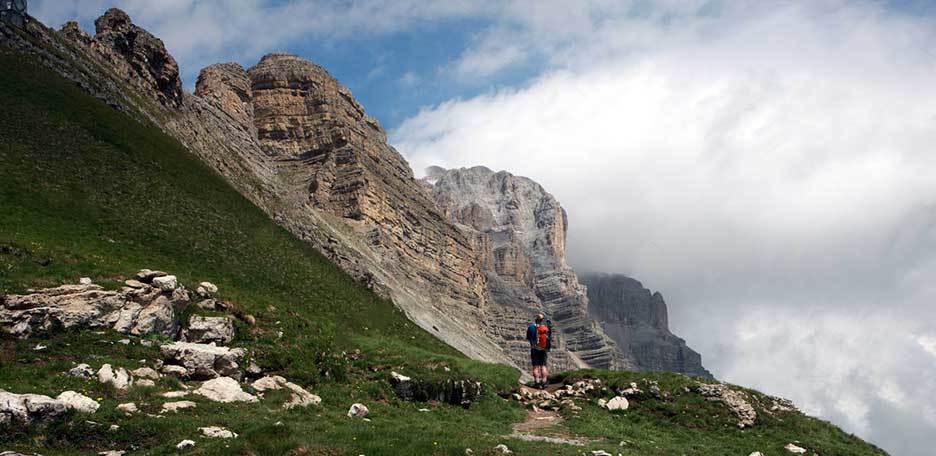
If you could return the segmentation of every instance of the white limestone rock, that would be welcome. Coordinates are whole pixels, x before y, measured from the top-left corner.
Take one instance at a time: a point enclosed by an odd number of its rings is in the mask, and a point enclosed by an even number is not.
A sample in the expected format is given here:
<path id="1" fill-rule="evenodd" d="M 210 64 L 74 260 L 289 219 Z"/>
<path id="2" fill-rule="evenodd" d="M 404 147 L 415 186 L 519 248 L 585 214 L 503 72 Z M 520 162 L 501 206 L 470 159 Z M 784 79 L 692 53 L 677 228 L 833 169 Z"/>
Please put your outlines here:
<path id="1" fill-rule="evenodd" d="M 806 449 L 792 443 L 788 443 L 784 448 L 789 452 L 795 454 L 804 454 L 808 451 Z"/>
<path id="2" fill-rule="evenodd" d="M 616 396 L 610 400 L 605 404 L 605 408 L 610 411 L 623 410 L 627 410 L 629 407 L 629 402 L 625 397 L 621 396 Z"/>
<path id="3" fill-rule="evenodd" d="M 180 410 L 197 407 L 197 403 L 190 401 L 177 401 L 173 402 L 167 402 L 162 405 L 162 413 L 171 412 L 176 412 Z"/>
<path id="4" fill-rule="evenodd" d="M 172 275 L 167 275 L 165 276 L 157 277 L 152 280 L 152 284 L 164 292 L 170 292 L 178 288 L 178 280 L 176 276 Z"/>
<path id="5" fill-rule="evenodd" d="M 92 414 L 96 412 L 100 406 L 98 402 L 89 397 L 74 391 L 66 391 L 57 396 L 57 399 L 65 404 L 68 409 L 74 410 L 80 413 L 88 414 Z"/>
<path id="6" fill-rule="evenodd" d="M 16 423 L 29 424 L 40 421 L 46 421 L 64 414 L 69 409 L 64 402 L 47 396 L 34 394 L 17 394 L 0 390 L 0 424 Z"/>
<path id="7" fill-rule="evenodd" d="M 110 384 L 118 390 L 126 390 L 130 384 L 130 376 L 124 368 L 119 368 L 115 369 L 109 364 L 104 364 L 100 369 L 97 374 L 99 382 L 106 384 Z"/>
<path id="8" fill-rule="evenodd" d="M 96 375 L 94 370 L 87 364 L 82 363 L 69 370 L 68 373 L 71 376 L 86 379 L 93 379 Z"/>
<path id="9" fill-rule="evenodd" d="M 365 418 L 369 413 L 369 409 L 363 404 L 355 403 L 351 405 L 351 406 L 347 414 L 348 417 L 353 418 Z"/>
<path id="10" fill-rule="evenodd" d="M 167 363 L 183 366 L 186 370 L 185 376 L 194 379 L 210 379 L 223 376 L 239 378 L 241 374 L 237 361 L 247 353 L 241 348 L 220 347 L 213 344 L 202 344 L 186 342 L 176 342 L 171 344 L 161 346 L 161 352 Z"/>
<path id="11" fill-rule="evenodd" d="M 238 437 L 238 434 L 231 431 L 225 428 L 216 426 L 212 426 L 208 427 L 204 427 L 198 428 L 204 436 L 210 438 L 216 438 L 229 439 Z"/>
<path id="12" fill-rule="evenodd" d="M 189 321 L 188 326 L 183 332 L 183 340 L 188 342 L 201 343 L 211 343 L 226 344 L 230 342 L 234 339 L 234 325 L 231 317 L 214 317 L 192 316 Z"/>
<path id="13" fill-rule="evenodd" d="M 127 414 L 133 414 L 139 412 L 138 408 L 135 403 L 124 403 L 117 405 L 117 409 Z"/>
<path id="14" fill-rule="evenodd" d="M 228 377 L 219 377 L 202 383 L 200 388 L 196 389 L 194 393 L 205 397 L 213 401 L 226 403 L 233 402 L 258 402 L 257 397 L 243 391 L 239 383 L 235 379 Z"/>
<path id="15" fill-rule="evenodd" d="M 280 376 L 267 376 L 253 382 L 252 387 L 256 390 L 261 392 L 269 390 L 277 390 L 285 388 L 290 390 L 292 394 L 290 400 L 283 405 L 284 408 L 289 409 L 296 407 L 306 407 L 310 405 L 320 405 L 322 400 L 318 395 L 310 393 L 299 385 L 288 381 L 284 378 Z"/>

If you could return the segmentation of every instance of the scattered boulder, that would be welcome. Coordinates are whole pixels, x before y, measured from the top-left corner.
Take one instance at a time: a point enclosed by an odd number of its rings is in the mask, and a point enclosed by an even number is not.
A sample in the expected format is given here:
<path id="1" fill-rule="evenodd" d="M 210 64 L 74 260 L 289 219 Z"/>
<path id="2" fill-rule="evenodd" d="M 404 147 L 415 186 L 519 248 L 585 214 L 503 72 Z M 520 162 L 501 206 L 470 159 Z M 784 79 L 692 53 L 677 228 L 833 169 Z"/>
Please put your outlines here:
<path id="1" fill-rule="evenodd" d="M 93 283 L 92 279 L 87 277 L 83 277 L 79 279 L 79 284 L 82 285 L 89 285 Z"/>
<path id="2" fill-rule="evenodd" d="M 290 390 L 292 394 L 290 401 L 287 402 L 282 406 L 287 409 L 291 409 L 295 407 L 306 407 L 310 405 L 319 405 L 322 401 L 320 397 L 309 392 L 300 386 L 291 382 L 280 376 L 268 376 L 257 380 L 251 385 L 254 389 L 261 392 L 269 390 L 277 390 L 285 388 Z"/>
<path id="3" fill-rule="evenodd" d="M 188 371 L 185 367 L 177 365 L 164 365 L 161 370 L 163 374 L 178 377 L 184 377 L 188 375 Z"/>
<path id="4" fill-rule="evenodd" d="M 348 417 L 353 418 L 365 418 L 369 414 L 369 410 L 364 404 L 356 403 L 352 404 L 347 414 Z"/>
<path id="5" fill-rule="evenodd" d="M 146 379 L 157 380 L 161 377 L 159 373 L 155 370 L 149 367 L 141 367 L 130 372 L 134 378 L 142 378 Z"/>
<path id="6" fill-rule="evenodd" d="M 167 402 L 162 405 L 162 412 L 176 412 L 179 410 L 196 407 L 198 405 L 194 402 L 190 401 L 177 401 L 173 402 Z"/>
<path id="7" fill-rule="evenodd" d="M 629 407 L 629 402 L 625 397 L 621 396 L 617 396 L 606 402 L 604 407 L 610 411 L 623 410 L 627 410 Z"/>
<path id="8" fill-rule="evenodd" d="M 157 277 L 152 280 L 152 284 L 159 289 L 164 292 L 170 292 L 176 289 L 179 285 L 176 276 L 172 275 L 167 275 L 165 276 Z"/>
<path id="9" fill-rule="evenodd" d="M 739 419 L 737 426 L 741 428 L 749 427 L 753 426 L 757 418 L 757 414 L 754 408 L 747 401 L 743 393 L 732 389 L 727 385 L 719 383 L 720 384 L 700 384 L 696 386 L 696 390 L 703 396 L 712 401 L 716 401 L 724 403 Z"/>
<path id="10" fill-rule="evenodd" d="M 15 422 L 30 424 L 34 422 L 50 420 L 65 413 L 68 409 L 64 402 L 47 396 L 34 394 L 16 394 L 0 390 L 0 424 L 7 424 Z"/>
<path id="11" fill-rule="evenodd" d="M 602 450 L 594 450 L 590 452 L 592 456 L 613 456 L 612 454 Z"/>
<path id="12" fill-rule="evenodd" d="M 187 396 L 190 393 L 187 391 L 169 391 L 171 392 L 166 392 L 161 394 L 162 397 L 169 398 L 178 398 Z"/>
<path id="13" fill-rule="evenodd" d="M 791 453 L 796 454 L 804 454 L 808 451 L 806 449 L 798 446 L 792 443 L 788 443 L 784 448 L 785 449 Z"/>
<path id="14" fill-rule="evenodd" d="M 80 413 L 91 414 L 95 413 L 101 405 L 91 398 L 74 391 L 65 391 L 56 398 L 64 403 L 68 409 L 74 410 Z"/>
<path id="15" fill-rule="evenodd" d="M 119 404 L 116 408 L 121 411 L 125 412 L 127 414 L 131 414 L 139 412 L 138 408 L 135 403 L 124 403 L 123 404 Z"/>
<path id="16" fill-rule="evenodd" d="M 764 456 L 763 453 L 759 452 L 760 451 L 756 451 L 751 453 L 747 456 Z"/>
<path id="17" fill-rule="evenodd" d="M 226 403 L 231 402 L 257 402 L 257 397 L 243 391 L 237 380 L 229 377 L 219 377 L 202 383 L 202 386 L 193 392 L 205 397 L 213 401 Z"/>
<path id="18" fill-rule="evenodd" d="M 499 444 L 493 448 L 494 451 L 499 453 L 502 454 L 513 454 L 513 453 L 507 446 L 503 444 Z"/>
<path id="19" fill-rule="evenodd" d="M 75 377 L 87 379 L 93 379 L 96 374 L 94 370 L 87 364 L 82 363 L 71 369 L 68 372 L 69 375 Z"/>
<path id="20" fill-rule="evenodd" d="M 148 269 L 141 269 L 136 275 L 138 281 L 148 284 L 152 283 L 153 279 L 166 276 L 168 274 L 162 271 L 155 271 Z"/>
<path id="21" fill-rule="evenodd" d="M 187 440 L 183 440 L 176 445 L 176 448 L 180 450 L 188 449 L 190 448 L 194 448 L 196 444 L 194 441 L 186 439 Z"/>
<path id="22" fill-rule="evenodd" d="M 148 379 L 140 379 L 138 380 L 134 380 L 133 382 L 133 386 L 138 387 L 155 387 L 156 383 L 152 380 Z"/>
<path id="23" fill-rule="evenodd" d="M 201 297 L 205 298 L 209 298 L 215 295 L 218 291 L 218 287 L 210 282 L 201 282 L 197 288 L 196 293 Z"/>
<path id="24" fill-rule="evenodd" d="M 239 378 L 241 374 L 239 370 L 238 360 L 246 354 L 245 350 L 241 348 L 220 347 L 213 344 L 202 344 L 186 342 L 177 342 L 161 346 L 161 352 L 165 360 L 169 364 L 181 365 L 186 371 L 185 376 L 194 379 L 210 379 L 223 376 Z"/>
<path id="25" fill-rule="evenodd" d="M 130 384 L 130 376 L 124 368 L 119 368 L 115 369 L 109 364 L 104 364 L 97 373 L 98 380 L 102 383 L 106 384 L 110 384 L 118 390 L 126 390 Z"/>
<path id="26" fill-rule="evenodd" d="M 135 289 L 139 289 L 147 286 L 143 283 L 139 281 L 133 279 L 129 279 L 124 282 L 125 286 Z"/>
<path id="27" fill-rule="evenodd" d="M 127 453 L 126 452 L 121 450 L 110 450 L 112 451 L 107 451 L 96 453 L 100 456 L 123 456 Z"/>
<path id="28" fill-rule="evenodd" d="M 192 316 L 189 321 L 188 326 L 183 332 L 182 339 L 184 341 L 198 343 L 212 343 L 225 344 L 231 342 L 234 338 L 234 326 L 231 317 L 214 317 Z"/>
<path id="29" fill-rule="evenodd" d="M 213 426 L 208 427 L 204 427 L 198 428 L 204 436 L 210 438 L 219 438 L 226 439 L 235 438 L 239 435 L 225 428 L 221 427 Z"/>

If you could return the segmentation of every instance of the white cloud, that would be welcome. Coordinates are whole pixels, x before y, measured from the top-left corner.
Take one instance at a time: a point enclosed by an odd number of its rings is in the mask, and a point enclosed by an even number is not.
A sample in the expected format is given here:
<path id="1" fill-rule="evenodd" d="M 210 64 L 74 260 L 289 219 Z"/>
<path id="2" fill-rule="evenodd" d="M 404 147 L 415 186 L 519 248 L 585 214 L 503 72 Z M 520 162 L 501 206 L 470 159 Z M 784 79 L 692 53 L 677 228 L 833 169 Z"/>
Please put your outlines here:
<path id="1" fill-rule="evenodd" d="M 569 253 L 577 268 L 629 273 L 668 296 L 674 330 L 702 352 L 705 363 L 724 379 L 783 395 L 900 455 L 924 454 L 936 444 L 935 366 L 926 363 L 925 344 L 907 336 L 932 333 L 936 265 L 936 127 L 936 54 L 936 20 L 888 11 L 878 2 L 709 2 L 702 6 L 678 2 L 642 11 L 628 4 L 601 17 L 591 13 L 603 6 L 596 3 L 524 19 L 519 12 L 495 27 L 514 29 L 516 46 L 543 57 L 549 69 L 525 85 L 431 106 L 402 124 L 392 137 L 417 172 L 430 164 L 451 167 L 481 164 L 533 177 L 556 195 L 570 213 Z"/>
<path id="2" fill-rule="evenodd" d="M 412 71 L 408 71 L 401 76 L 399 80 L 400 84 L 401 84 L 407 87 L 413 87 L 419 84 L 422 79 Z"/>

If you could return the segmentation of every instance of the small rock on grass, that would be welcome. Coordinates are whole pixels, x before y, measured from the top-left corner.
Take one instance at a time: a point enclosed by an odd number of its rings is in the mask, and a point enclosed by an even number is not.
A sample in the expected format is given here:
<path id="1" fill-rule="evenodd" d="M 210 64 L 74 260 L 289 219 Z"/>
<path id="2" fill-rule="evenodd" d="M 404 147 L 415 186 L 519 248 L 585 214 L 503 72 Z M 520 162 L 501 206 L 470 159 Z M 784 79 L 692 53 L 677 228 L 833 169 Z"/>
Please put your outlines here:
<path id="1" fill-rule="evenodd" d="M 494 451 L 499 453 L 502 454 L 513 454 L 513 453 L 507 446 L 503 444 L 500 444 L 494 447 Z"/>
<path id="2" fill-rule="evenodd" d="M 94 378 L 95 374 L 94 370 L 87 364 L 82 363 L 73 368 L 68 371 L 68 374 L 75 377 L 87 379 L 91 379 Z"/>
<path id="3" fill-rule="evenodd" d="M 176 445 L 176 448 L 181 450 L 185 449 L 194 448 L 196 444 L 195 443 L 194 441 L 186 439 L 187 440 L 183 440 Z"/>
<path id="4" fill-rule="evenodd" d="M 784 448 L 791 453 L 796 454 L 805 454 L 807 450 L 792 443 L 788 443 Z"/>
<path id="5" fill-rule="evenodd" d="M 211 426 L 209 427 L 204 427 L 198 428 L 204 436 L 210 438 L 219 438 L 226 439 L 235 438 L 239 435 L 225 428 L 216 426 Z"/>
<path id="6" fill-rule="evenodd" d="M 367 416 L 369 412 L 368 408 L 364 404 L 354 403 L 350 408 L 347 414 L 348 417 L 355 418 L 363 418 Z"/>
<path id="7" fill-rule="evenodd" d="M 225 403 L 232 402 L 258 402 L 257 397 L 243 391 L 239 383 L 231 377 L 220 377 L 204 382 L 194 393 L 205 397 L 213 401 Z"/>
<path id="8" fill-rule="evenodd" d="M 95 400 L 74 391 L 65 391 L 58 396 L 57 399 L 63 402 L 70 409 L 82 413 L 91 414 L 97 411 L 100 406 Z"/>
<path id="9" fill-rule="evenodd" d="M 130 414 L 138 412 L 138 409 L 135 403 L 122 403 L 124 404 L 119 404 L 116 408 L 121 411 L 126 412 L 124 413 Z"/>
<path id="10" fill-rule="evenodd" d="M 174 402 L 167 402 L 162 405 L 162 412 L 175 412 L 179 410 L 196 407 L 198 405 L 194 402 L 190 401 L 178 401 Z"/>

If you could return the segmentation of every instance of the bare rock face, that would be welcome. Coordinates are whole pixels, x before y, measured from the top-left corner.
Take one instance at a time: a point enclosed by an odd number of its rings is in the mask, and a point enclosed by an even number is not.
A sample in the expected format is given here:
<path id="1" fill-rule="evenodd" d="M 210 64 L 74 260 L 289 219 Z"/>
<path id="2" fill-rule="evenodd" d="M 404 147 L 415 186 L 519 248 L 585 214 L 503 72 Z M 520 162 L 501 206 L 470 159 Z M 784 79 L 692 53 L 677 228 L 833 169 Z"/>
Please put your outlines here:
<path id="1" fill-rule="evenodd" d="M 197 80 L 195 94 L 204 99 L 227 114 L 239 124 L 248 128 L 253 128 L 254 111 L 252 102 L 253 94 L 250 79 L 246 71 L 239 63 L 222 63 L 209 66 L 201 71 Z"/>
<path id="2" fill-rule="evenodd" d="M 542 312 L 551 318 L 557 331 L 558 344 L 554 343 L 553 356 L 560 368 L 595 367 L 612 369 L 629 367 L 629 363 L 611 340 L 589 316 L 586 292 L 566 262 L 565 243 L 568 224 L 566 214 L 556 199 L 532 180 L 501 171 L 496 173 L 483 166 L 435 172 L 432 193 L 437 203 L 449 219 L 473 234 L 484 261 L 490 304 L 486 317 L 488 333 L 511 351 L 515 360 L 522 366 L 529 357 L 529 346 L 523 338 L 526 325 L 536 313 Z"/>
<path id="3" fill-rule="evenodd" d="M 667 371 L 712 378 L 712 374 L 703 367 L 700 355 L 687 346 L 684 340 L 672 334 L 668 327 L 667 307 L 660 292 L 652 293 L 638 281 L 622 275 L 588 274 L 579 277 L 586 286 L 590 303 L 589 312 L 592 317 L 600 322 L 606 333 L 612 337 L 620 348 L 634 360 L 638 369 L 656 371 Z"/>
<path id="4" fill-rule="evenodd" d="M 162 103 L 173 106 L 181 105 L 182 87 L 178 65 L 173 57 L 167 51 L 162 41 L 143 29 L 133 24 L 129 16 L 119 9 L 112 8 L 95 21 L 96 34 L 94 40 L 98 45 L 110 50 L 113 55 L 112 62 L 122 77 L 138 86 L 155 91 L 157 97 Z"/>
<path id="5" fill-rule="evenodd" d="M 141 335 L 156 333 L 174 337 L 179 328 L 178 315 L 189 303 L 189 298 L 184 289 L 165 291 L 144 283 L 140 288 L 125 287 L 118 291 L 107 291 L 97 284 L 82 285 L 67 285 L 41 290 L 25 295 L 10 295 L 0 296 L 0 329 L 23 339 L 38 330 L 49 330 L 57 327 L 68 328 L 75 327 L 110 328 L 126 334 Z"/>

